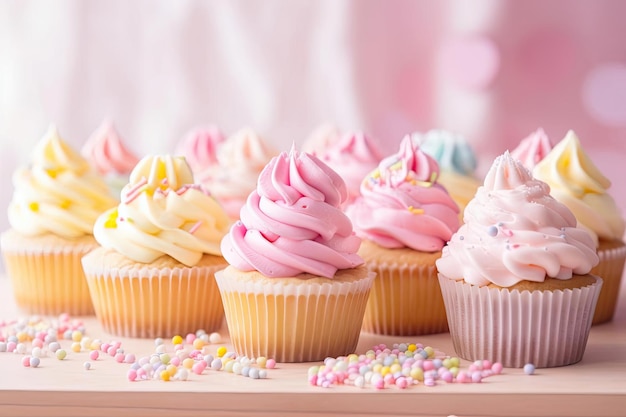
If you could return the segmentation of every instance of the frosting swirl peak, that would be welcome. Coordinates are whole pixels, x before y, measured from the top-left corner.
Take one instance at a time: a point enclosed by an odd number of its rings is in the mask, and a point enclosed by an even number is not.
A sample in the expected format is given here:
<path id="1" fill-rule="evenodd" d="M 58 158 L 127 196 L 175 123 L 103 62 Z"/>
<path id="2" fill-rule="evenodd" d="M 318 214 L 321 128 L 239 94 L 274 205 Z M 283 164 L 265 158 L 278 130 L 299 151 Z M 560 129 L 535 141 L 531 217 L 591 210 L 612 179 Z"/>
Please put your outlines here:
<path id="1" fill-rule="evenodd" d="M 292 149 L 289 154 L 284 152 L 272 159 L 260 174 L 256 189 L 252 191 L 240 213 L 241 220 L 233 225 L 230 232 L 222 241 L 222 253 L 229 263 L 242 271 L 256 270 L 269 277 L 292 277 L 304 272 L 329 278 L 333 277 L 337 269 L 353 268 L 364 262 L 356 253 L 360 245 L 360 239 L 354 235 L 350 221 L 339 207 L 347 196 L 345 183 L 337 174 L 315 156 Z"/>

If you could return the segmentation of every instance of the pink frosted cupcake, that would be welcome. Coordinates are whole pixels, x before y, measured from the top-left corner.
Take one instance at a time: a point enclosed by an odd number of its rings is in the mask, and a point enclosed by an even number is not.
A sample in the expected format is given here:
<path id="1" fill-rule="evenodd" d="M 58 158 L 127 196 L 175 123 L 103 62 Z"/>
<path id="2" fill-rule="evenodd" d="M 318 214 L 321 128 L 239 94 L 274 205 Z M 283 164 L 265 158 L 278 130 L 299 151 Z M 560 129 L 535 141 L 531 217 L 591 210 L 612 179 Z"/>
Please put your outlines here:
<path id="1" fill-rule="evenodd" d="M 314 129 L 306 139 L 302 146 L 302 152 L 304 152 L 316 155 L 323 153 L 327 148 L 333 146 L 336 142 L 340 140 L 343 135 L 342 131 L 336 126 L 330 123 L 325 123 Z"/>
<path id="2" fill-rule="evenodd" d="M 586 229 L 594 239 L 600 261 L 591 273 L 600 276 L 604 281 L 592 324 L 599 324 L 612 320 L 616 308 L 626 257 L 626 244 L 622 241 L 626 225 L 621 211 L 608 191 L 611 183 L 600 171 L 582 148 L 580 141 L 573 131 L 569 131 L 564 139 L 556 145 L 534 169 L 533 174 L 539 179 L 546 182 L 550 187 L 552 196 L 565 205 L 573 212 L 577 219 L 579 227 Z"/>
<path id="3" fill-rule="evenodd" d="M 240 210 L 250 192 L 254 190 L 259 173 L 271 158 L 277 153 L 273 148 L 251 129 L 245 128 L 226 139 L 219 148 L 217 154 L 218 163 L 208 167 L 198 173 L 198 181 L 207 187 L 222 205 L 231 219 L 238 219 Z"/>
<path id="4" fill-rule="evenodd" d="M 523 367 L 527 362 L 539 367 L 563 366 L 580 361 L 584 352 L 595 307 L 603 280 L 589 273 L 598 260 L 592 238 L 585 230 L 576 227 L 576 218 L 565 206 L 549 195 L 549 185 L 533 178 L 530 172 L 507 152 L 495 160 L 476 196 L 466 207 L 465 222 L 444 248 L 442 256 L 436 263 L 454 347 L 459 356 L 470 361 L 486 359 L 499 362 L 508 367 Z"/>
<path id="5" fill-rule="evenodd" d="M 109 188 L 112 195 L 119 200 L 122 187 L 128 182 L 128 176 L 138 161 L 138 157 L 129 150 L 124 144 L 119 134 L 111 122 L 106 121 L 87 139 L 80 152 L 104 178 Z"/>
<path id="6" fill-rule="evenodd" d="M 192 171 L 197 176 L 218 162 L 217 157 L 217 152 L 219 147 L 224 141 L 224 137 L 220 130 L 215 126 L 208 126 L 194 129 L 187 134 L 176 146 L 176 154 L 184 156 Z"/>
<path id="7" fill-rule="evenodd" d="M 259 176 L 257 188 L 251 193 L 241 212 L 241 221 L 237 222 L 222 242 L 222 251 L 230 266 L 216 275 L 223 301 L 231 340 L 238 354 L 253 357 L 271 357 L 280 362 L 306 362 L 344 355 L 354 351 L 359 337 L 363 316 L 373 277 L 356 253 L 361 240 L 354 235 L 350 221 L 339 207 L 347 196 L 345 183 L 335 172 L 314 156 L 292 150 L 289 154 L 283 153 L 272 159 Z"/>
<path id="8" fill-rule="evenodd" d="M 348 191 L 348 199 L 345 204 L 350 204 L 360 196 L 360 186 L 362 181 L 365 176 L 375 169 L 382 158 L 382 154 L 378 147 L 377 143 L 362 132 L 356 132 L 354 133 L 346 133 L 339 140 L 329 144 L 324 150 L 316 152 L 316 155 L 343 178 L 346 183 Z"/>
<path id="9" fill-rule="evenodd" d="M 537 164 L 546 157 L 553 147 L 553 146 L 550 140 L 543 130 L 544 129 L 539 128 L 521 141 L 515 149 L 511 151 L 511 156 L 516 159 L 520 160 L 525 167 L 532 171 Z"/>
<path id="10" fill-rule="evenodd" d="M 128 184 L 123 188 L 121 204 L 99 215 L 94 227 L 94 235 L 100 246 L 82 258 L 82 263 L 98 320 L 106 331 L 114 335 L 130 337 L 170 337 L 203 329 L 208 332 L 219 330 L 223 321 L 223 309 L 219 292 L 213 274 L 227 265 L 220 252 L 220 242 L 230 224 L 225 212 L 207 190 L 194 183 L 192 173 L 184 158 L 166 155 L 156 156 L 149 155 L 143 158 L 132 171 Z"/>
<path id="11" fill-rule="evenodd" d="M 83 255 L 98 246 L 92 234 L 93 226 L 99 214 L 115 205 L 115 200 L 111 197 L 103 180 L 76 151 L 71 148 L 59 135 L 56 129 L 52 126 L 33 151 L 32 165 L 17 170 L 13 175 L 14 193 L 8 209 L 10 229 L 2 234 L 1 241 L 2 253 L 18 307 L 31 314 L 59 314 L 86 315 L 93 314 L 93 308 L 80 260 Z"/>
<path id="12" fill-rule="evenodd" d="M 401 143 L 399 153 L 382 160 L 378 168 L 370 173 L 362 182 L 360 199 L 347 208 L 347 213 L 353 222 L 356 234 L 364 240 L 359 251 L 369 268 L 377 274 L 368 302 L 363 325 L 363 330 L 379 334 L 408 336 L 443 332 L 447 330 L 447 320 L 434 262 L 441 256 L 441 250 L 459 226 L 458 207 L 444 187 L 438 183 L 438 166 L 435 160 L 421 151 L 418 144 L 407 135 Z"/>

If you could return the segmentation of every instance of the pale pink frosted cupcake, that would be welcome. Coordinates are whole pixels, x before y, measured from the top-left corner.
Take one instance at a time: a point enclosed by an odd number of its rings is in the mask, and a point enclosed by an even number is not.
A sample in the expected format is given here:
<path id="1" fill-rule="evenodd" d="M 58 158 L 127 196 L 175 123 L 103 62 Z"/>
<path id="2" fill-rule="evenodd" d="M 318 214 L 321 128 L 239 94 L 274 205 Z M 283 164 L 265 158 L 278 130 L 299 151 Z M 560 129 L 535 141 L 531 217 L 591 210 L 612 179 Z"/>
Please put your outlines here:
<path id="1" fill-rule="evenodd" d="M 255 188 L 257 179 L 259 174 L 267 163 L 277 152 L 251 128 L 244 128 L 227 138 L 219 147 L 217 154 L 217 164 L 212 165 L 198 173 L 197 177 L 199 182 L 206 186 L 222 205 L 231 219 L 238 219 L 240 210 L 250 192 Z"/>
<path id="2" fill-rule="evenodd" d="M 187 133 L 183 139 L 178 143 L 175 150 L 176 154 L 184 156 L 192 171 L 196 175 L 218 163 L 217 154 L 219 146 L 224 142 L 225 138 L 219 129 L 215 126 L 208 126 L 196 128 Z"/>
<path id="3" fill-rule="evenodd" d="M 552 143 L 541 127 L 519 142 L 517 147 L 511 151 L 511 156 L 516 159 L 520 160 L 525 167 L 532 171 L 535 166 L 542 160 L 543 160 L 553 147 Z"/>
<path id="4" fill-rule="evenodd" d="M 459 208 L 447 191 L 438 181 L 439 167 L 434 159 L 421 151 L 417 142 L 406 136 L 401 143 L 399 152 L 382 160 L 377 169 L 371 172 L 362 182 L 360 198 L 345 210 L 353 223 L 357 235 L 364 240 L 359 251 L 369 268 L 377 273 L 365 314 L 363 329 L 369 332 L 388 335 L 406 336 L 439 333 L 447 330 L 446 314 L 434 262 L 441 256 L 441 250 L 459 226 Z"/>
<path id="5" fill-rule="evenodd" d="M 119 134 L 111 122 L 106 121 L 87 139 L 80 152 L 104 178 L 113 196 L 119 200 L 122 187 L 128 182 L 128 176 L 138 161 L 138 157 L 125 146 Z"/>
<path id="6" fill-rule="evenodd" d="M 323 153 L 327 148 L 335 144 L 343 136 L 343 132 L 336 126 L 330 123 L 325 123 L 315 128 L 305 140 L 302 146 L 302 152 L 310 153 L 316 155 Z"/>
<path id="7" fill-rule="evenodd" d="M 355 132 L 353 133 L 346 133 L 333 143 L 329 143 L 324 150 L 316 152 L 316 155 L 343 178 L 346 183 L 348 191 L 348 198 L 345 204 L 350 204 L 360 196 L 360 188 L 363 178 L 377 167 L 383 156 L 376 142 L 368 136 L 361 132 Z"/>
<path id="8" fill-rule="evenodd" d="M 238 354 L 253 357 L 271 357 L 280 362 L 306 362 L 344 355 L 353 351 L 358 341 L 365 308 L 373 277 L 357 254 L 361 240 L 354 235 L 350 221 L 339 207 L 347 196 L 345 184 L 339 176 L 315 156 L 293 150 L 273 158 L 259 176 L 257 188 L 251 193 L 241 212 L 241 220 L 233 225 L 230 232 L 222 241 L 222 253 L 231 266 L 216 275 L 223 301 L 231 340 Z"/>
<path id="9" fill-rule="evenodd" d="M 499 362 L 508 367 L 521 367 L 528 363 L 541 367 L 563 366 L 580 361 L 584 353 L 591 322 L 603 280 L 589 273 L 598 261 L 593 240 L 586 231 L 576 226 L 576 219 L 570 210 L 551 196 L 549 185 L 532 177 L 528 169 L 507 152 L 495 160 L 476 196 L 466 207 L 464 223 L 444 248 L 442 256 L 436 263 L 454 348 L 459 356 L 470 361 L 486 359 Z"/>

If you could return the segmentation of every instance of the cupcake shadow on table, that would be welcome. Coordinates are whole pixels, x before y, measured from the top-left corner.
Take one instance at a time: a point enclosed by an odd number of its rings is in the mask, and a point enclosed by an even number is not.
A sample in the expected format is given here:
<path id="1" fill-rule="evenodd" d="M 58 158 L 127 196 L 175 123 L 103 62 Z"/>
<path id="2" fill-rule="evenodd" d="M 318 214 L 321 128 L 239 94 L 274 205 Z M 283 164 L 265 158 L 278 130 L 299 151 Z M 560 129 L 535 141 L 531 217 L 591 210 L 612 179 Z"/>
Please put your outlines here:
<path id="1" fill-rule="evenodd" d="M 336 173 L 316 157 L 293 149 L 288 153 L 284 152 L 270 161 L 260 174 L 256 188 L 249 196 L 240 214 L 242 219 L 234 224 L 222 243 L 222 251 L 230 266 L 216 275 L 225 310 L 227 325 L 233 345 L 238 355 L 271 357 L 280 362 L 307 362 L 345 355 L 354 351 L 359 338 L 365 307 L 374 276 L 363 264 L 363 260 L 356 254 L 361 240 L 354 235 L 351 222 L 339 208 L 347 197 L 346 184 Z"/>
<path id="2" fill-rule="evenodd" d="M 149 155 L 143 158 L 132 171 L 129 182 L 122 191 L 122 200 L 118 206 L 103 213 L 97 220 L 94 227 L 94 235 L 100 246 L 82 258 L 82 262 L 97 318 L 107 332 L 118 336 L 151 338 L 193 333 L 200 329 L 210 332 L 220 329 L 224 315 L 220 296 L 213 274 L 227 265 L 219 249 L 220 241 L 230 225 L 227 215 L 218 203 L 205 188 L 194 183 L 192 172 L 183 157 Z"/>

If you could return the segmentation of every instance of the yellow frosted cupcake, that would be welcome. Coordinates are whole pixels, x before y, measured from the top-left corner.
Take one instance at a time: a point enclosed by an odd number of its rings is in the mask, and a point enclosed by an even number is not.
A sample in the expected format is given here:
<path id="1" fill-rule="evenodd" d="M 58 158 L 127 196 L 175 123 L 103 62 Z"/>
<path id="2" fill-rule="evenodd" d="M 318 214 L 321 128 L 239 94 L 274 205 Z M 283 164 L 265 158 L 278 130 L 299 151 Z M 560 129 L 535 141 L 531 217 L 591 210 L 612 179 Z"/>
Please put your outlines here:
<path id="1" fill-rule="evenodd" d="M 447 332 L 447 320 L 434 262 L 440 257 L 442 248 L 459 226 L 459 209 L 444 187 L 438 183 L 438 165 L 434 159 L 421 151 L 417 142 L 406 136 L 402 142 L 398 153 L 382 160 L 378 168 L 364 179 L 361 186 L 361 197 L 346 212 L 353 222 L 356 234 L 364 240 L 359 252 L 369 268 L 377 273 L 365 314 L 363 330 L 379 334 L 405 336 Z"/>
<path id="2" fill-rule="evenodd" d="M 534 176 L 550 185 L 551 195 L 570 209 L 576 217 L 578 226 L 588 231 L 594 239 L 600 261 L 591 273 L 600 276 L 604 282 L 593 319 L 593 324 L 599 324 L 612 320 L 615 311 L 626 258 L 626 244 L 622 241 L 626 225 L 620 210 L 607 190 L 610 186 L 610 182 L 593 163 L 584 151 L 578 138 L 573 131 L 569 131 L 563 140 L 557 144 L 533 170 Z"/>
<path id="3" fill-rule="evenodd" d="M 279 362 L 305 362 L 345 355 L 354 351 L 359 337 L 363 316 L 373 277 L 356 253 L 361 240 L 354 235 L 350 221 L 340 209 L 340 205 L 347 197 L 346 185 L 339 176 L 315 156 L 293 150 L 273 158 L 260 174 L 256 189 L 249 196 L 241 212 L 241 218 L 222 241 L 222 252 L 231 266 L 215 274 L 223 300 L 230 337 L 237 353 L 251 357 L 270 357 Z"/>
<path id="4" fill-rule="evenodd" d="M 223 320 L 223 308 L 214 277 L 216 271 L 225 267 L 226 263 L 220 252 L 219 243 L 230 225 L 226 213 L 208 191 L 194 182 L 190 168 L 182 157 L 148 155 L 143 158 L 131 172 L 130 181 L 122 190 L 122 201 L 118 206 L 103 213 L 97 220 L 94 227 L 94 235 L 101 247 L 83 257 L 82 262 L 97 317 L 106 331 L 114 335 L 132 337 L 170 337 L 176 334 L 184 334 L 202 329 L 209 331 L 219 330 Z"/>
<path id="5" fill-rule="evenodd" d="M 115 201 L 109 194 L 103 179 L 90 169 L 89 164 L 62 139 L 52 126 L 35 148 L 31 165 L 16 171 L 13 176 L 14 192 L 8 211 L 11 229 L 3 233 L 1 239 L 2 253 L 18 307 L 31 314 L 54 314 L 67 313 L 75 315 L 93 314 L 93 309 L 80 261 L 82 256 L 97 246 L 92 231 L 95 220 L 103 211 L 115 205 Z"/>
<path id="6" fill-rule="evenodd" d="M 531 172 L 507 152 L 495 160 L 484 182 L 466 208 L 465 222 L 453 236 L 436 263 L 454 348 L 459 356 L 469 361 L 482 360 L 498 361 L 507 367 L 522 367 L 529 362 L 539 367 L 555 367 L 576 363 L 583 357 L 594 311 L 603 280 L 589 273 L 598 260 L 591 236 L 584 230 L 577 227 L 574 215 L 562 204 L 550 196 L 548 185 L 532 177 Z"/>

